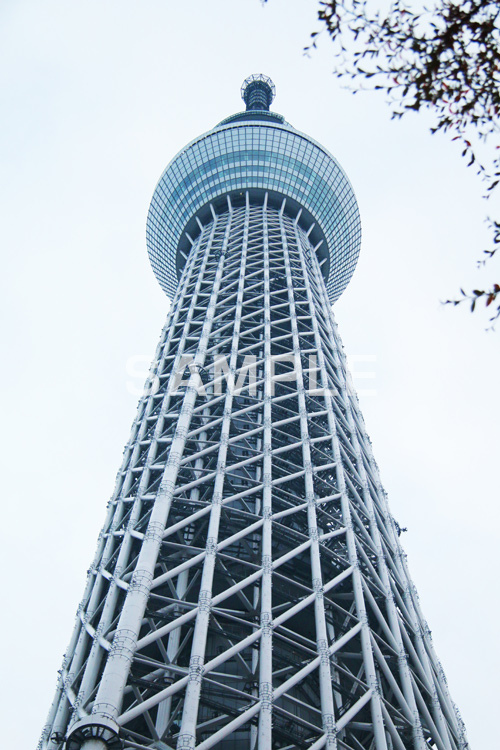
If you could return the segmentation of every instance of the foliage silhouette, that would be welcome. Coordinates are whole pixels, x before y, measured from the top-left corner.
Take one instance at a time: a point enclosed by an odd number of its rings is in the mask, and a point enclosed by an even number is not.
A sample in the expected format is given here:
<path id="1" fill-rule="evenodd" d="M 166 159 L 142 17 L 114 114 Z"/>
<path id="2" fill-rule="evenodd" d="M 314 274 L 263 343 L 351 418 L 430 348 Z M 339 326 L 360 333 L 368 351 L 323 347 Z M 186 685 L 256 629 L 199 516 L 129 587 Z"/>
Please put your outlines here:
<path id="1" fill-rule="evenodd" d="M 497 189 L 500 182 L 500 3 L 489 0 L 437 0 L 435 7 L 414 9 L 397 0 L 386 10 L 378 10 L 368 0 L 323 0 L 319 3 L 318 18 L 322 25 L 322 31 L 313 31 L 309 46 L 304 49 L 308 53 L 316 46 L 319 34 L 326 31 L 335 45 L 337 78 L 349 81 L 349 87 L 355 92 L 367 87 L 388 93 L 393 118 L 400 118 L 409 111 L 431 110 L 436 120 L 431 132 L 445 132 L 462 144 L 462 155 L 467 161 L 467 166 L 476 168 L 484 186 L 484 197 L 488 198 Z M 456 305 L 469 300 L 473 311 L 482 297 L 488 307 L 493 304 L 491 323 L 500 317 L 500 285 L 494 282 L 490 288 L 461 292 L 458 298 L 446 302 Z M 491 233 L 491 245 L 484 250 L 478 264 L 482 265 L 496 254 L 500 246 L 500 222 L 487 218 Z"/>

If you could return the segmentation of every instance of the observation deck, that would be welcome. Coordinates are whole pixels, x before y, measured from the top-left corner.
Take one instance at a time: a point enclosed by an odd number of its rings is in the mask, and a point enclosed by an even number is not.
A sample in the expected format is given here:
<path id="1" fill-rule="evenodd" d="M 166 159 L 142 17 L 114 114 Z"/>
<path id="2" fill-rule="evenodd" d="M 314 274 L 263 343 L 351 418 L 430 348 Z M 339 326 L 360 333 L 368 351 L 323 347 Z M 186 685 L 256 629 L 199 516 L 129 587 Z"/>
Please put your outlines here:
<path id="1" fill-rule="evenodd" d="M 284 206 L 284 212 L 295 219 L 307 233 L 317 255 L 331 302 L 338 299 L 350 281 L 359 256 L 361 232 L 358 206 L 352 187 L 345 173 L 335 158 L 319 144 L 287 123 L 282 116 L 269 110 L 275 94 L 274 83 L 264 75 L 252 75 L 244 83 L 241 91 L 247 110 L 228 117 L 211 130 L 193 140 L 174 157 L 163 173 L 154 191 L 147 218 L 147 243 L 150 262 L 160 285 L 169 297 L 173 297 L 191 246 L 205 223 L 212 220 L 215 212 L 227 211 L 229 198 L 232 206 L 242 204 L 248 191 L 252 203 L 263 202 L 267 192 L 269 205 Z"/>

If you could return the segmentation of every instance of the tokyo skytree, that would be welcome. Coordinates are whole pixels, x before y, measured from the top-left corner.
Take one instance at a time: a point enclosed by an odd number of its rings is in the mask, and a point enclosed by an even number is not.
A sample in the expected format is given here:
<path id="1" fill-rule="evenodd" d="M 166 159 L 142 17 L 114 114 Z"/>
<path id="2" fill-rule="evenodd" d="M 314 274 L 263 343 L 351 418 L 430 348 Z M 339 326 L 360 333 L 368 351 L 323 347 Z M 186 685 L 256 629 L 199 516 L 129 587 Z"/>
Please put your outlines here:
<path id="1" fill-rule="evenodd" d="M 241 91 L 247 109 L 226 119 L 182 149 L 163 172 L 154 192 L 147 221 L 147 246 L 155 276 L 172 303 L 128 441 L 48 717 L 38 750 L 321 750 L 467 750 L 464 726 L 450 695 L 399 540 L 400 529 L 391 514 L 347 367 L 332 308 L 354 273 L 360 246 L 360 216 L 351 184 L 333 155 L 269 109 L 276 91 L 268 76 L 250 75 Z"/>

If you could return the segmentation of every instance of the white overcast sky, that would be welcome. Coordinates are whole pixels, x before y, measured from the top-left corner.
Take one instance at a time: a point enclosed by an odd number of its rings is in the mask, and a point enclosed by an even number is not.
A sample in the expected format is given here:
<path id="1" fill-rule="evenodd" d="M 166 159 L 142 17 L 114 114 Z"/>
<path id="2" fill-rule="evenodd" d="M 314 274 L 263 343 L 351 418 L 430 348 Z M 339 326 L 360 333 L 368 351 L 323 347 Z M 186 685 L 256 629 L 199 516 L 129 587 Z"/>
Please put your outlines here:
<path id="1" fill-rule="evenodd" d="M 272 0 L 263 8 L 258 0 L 72 0 L 3 0 L 0 9 L 1 240 L 4 255 L 1 285 L 3 430 L 1 446 L 3 498 L 1 534 L 3 615 L 1 619 L 3 747 L 34 748 L 47 713 L 85 579 L 132 420 L 143 378 L 126 371 L 132 357 L 152 358 L 168 304 L 148 265 L 144 227 L 150 198 L 163 168 L 184 144 L 243 106 L 238 94 L 243 79 L 256 71 L 272 76 L 278 90 L 274 108 L 332 152 L 346 170 L 359 200 L 363 229 L 362 251 L 354 279 L 335 308 L 340 331 L 357 370 L 375 377 L 355 380 L 393 514 L 408 531 L 403 538 L 412 573 L 454 698 L 467 725 L 472 750 L 489 747 L 497 734 L 499 654 L 498 553 L 499 541 L 498 464 L 500 333 L 485 333 L 487 317 L 444 307 L 439 302 L 462 286 L 479 286 L 483 277 L 474 264 L 488 238 L 483 217 L 494 208 L 481 199 L 480 184 L 460 159 L 458 145 L 429 134 L 430 118 L 412 115 L 392 123 L 383 95 L 347 93 L 336 82 L 331 46 L 325 37 L 309 59 L 301 54 L 316 23 L 317 0 Z"/>

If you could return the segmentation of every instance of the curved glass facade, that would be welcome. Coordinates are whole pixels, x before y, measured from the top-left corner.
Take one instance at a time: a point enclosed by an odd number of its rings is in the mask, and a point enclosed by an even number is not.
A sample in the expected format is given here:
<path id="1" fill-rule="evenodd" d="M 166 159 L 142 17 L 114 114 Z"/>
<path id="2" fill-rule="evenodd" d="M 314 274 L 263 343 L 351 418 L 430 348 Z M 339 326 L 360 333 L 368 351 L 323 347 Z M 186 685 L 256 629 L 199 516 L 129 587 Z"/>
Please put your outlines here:
<path id="1" fill-rule="evenodd" d="M 265 112 L 260 120 L 242 118 L 238 115 L 192 142 L 175 157 L 165 170 L 155 190 L 148 215 L 147 230 L 148 251 L 152 266 L 161 286 L 170 297 L 175 293 L 179 271 L 183 264 L 178 257 L 188 225 L 201 210 L 220 196 L 250 189 L 269 191 L 291 200 L 287 211 L 297 214 L 301 207 L 305 210 L 310 225 L 316 221 L 322 241 L 318 254 L 323 263 L 329 296 L 332 302 L 338 298 L 351 278 L 358 258 L 360 245 L 360 223 L 357 203 L 350 182 L 336 160 L 314 141 Z"/>

